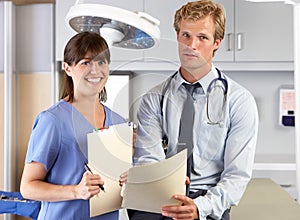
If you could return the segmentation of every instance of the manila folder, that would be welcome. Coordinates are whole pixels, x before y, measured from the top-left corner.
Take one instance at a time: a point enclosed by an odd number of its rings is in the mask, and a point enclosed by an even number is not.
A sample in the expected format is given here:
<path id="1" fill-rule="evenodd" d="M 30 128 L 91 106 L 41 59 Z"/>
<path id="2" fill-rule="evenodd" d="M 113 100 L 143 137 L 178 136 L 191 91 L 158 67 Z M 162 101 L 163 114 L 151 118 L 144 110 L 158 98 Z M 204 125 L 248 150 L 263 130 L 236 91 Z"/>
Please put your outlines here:
<path id="1" fill-rule="evenodd" d="M 132 165 L 133 128 L 129 122 L 122 124 L 111 126 L 107 129 L 96 131 L 88 134 L 88 164 L 93 173 L 100 175 L 104 182 L 105 193 L 102 191 L 97 195 L 90 199 L 90 216 L 92 217 L 116 210 L 121 209 L 122 197 L 120 196 L 121 188 L 119 185 L 119 176 L 124 172 L 128 170 Z"/>
<path id="2" fill-rule="evenodd" d="M 154 163 L 143 165 L 133 167 L 129 169 L 127 182 L 124 187 L 122 207 L 127 208 L 151 212 L 157 213 L 161 213 L 161 207 L 167 205 L 181 205 L 179 201 L 175 200 L 173 197 L 174 194 L 180 194 L 185 195 L 186 189 L 186 185 L 187 155 L 187 151 L 186 149 L 167 159 Z"/>

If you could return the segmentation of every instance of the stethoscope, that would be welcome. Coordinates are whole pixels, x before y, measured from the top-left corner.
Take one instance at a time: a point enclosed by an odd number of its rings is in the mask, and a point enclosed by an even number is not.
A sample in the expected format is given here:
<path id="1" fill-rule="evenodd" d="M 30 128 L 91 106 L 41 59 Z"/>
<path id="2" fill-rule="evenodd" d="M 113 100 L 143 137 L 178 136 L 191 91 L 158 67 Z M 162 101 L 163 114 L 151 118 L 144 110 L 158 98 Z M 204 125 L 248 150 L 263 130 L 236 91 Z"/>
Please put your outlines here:
<path id="1" fill-rule="evenodd" d="M 213 79 L 210 83 L 207 89 L 206 97 L 207 99 L 206 106 L 206 110 L 207 124 L 214 125 L 220 125 L 223 123 L 222 120 L 224 118 L 226 105 L 227 101 L 228 86 L 228 82 L 226 78 L 222 78 L 222 76 L 221 72 L 217 67 L 216 69 L 218 74 L 218 78 Z M 178 73 L 178 71 L 171 76 L 170 77 L 167 83 L 164 87 L 162 91 L 160 103 L 161 113 L 162 118 L 163 116 L 163 106 L 164 98 L 172 80 Z M 162 145 L 164 149 L 165 153 L 167 153 L 168 142 L 168 138 L 167 134 L 163 131 L 162 141 Z M 210 111 L 212 107 L 216 109 L 214 110 L 216 111 Z M 215 105 L 219 105 L 219 108 L 217 110 Z"/>
<path id="2" fill-rule="evenodd" d="M 227 101 L 228 85 L 228 81 L 224 78 L 222 78 L 222 76 L 221 72 L 217 67 L 216 69 L 218 74 L 218 78 L 213 79 L 210 83 L 207 89 L 207 93 L 206 96 L 207 100 L 206 107 L 206 111 L 207 123 L 213 125 L 220 125 L 224 116 Z M 172 75 L 163 90 L 162 94 L 162 98 L 160 103 L 161 107 L 161 114 L 163 114 L 162 110 L 163 104 L 163 100 L 167 90 L 169 87 L 172 80 L 176 75 L 178 71 Z M 210 110 L 214 108 L 214 111 Z"/>
<path id="3" fill-rule="evenodd" d="M 218 77 L 211 81 L 207 89 L 207 96 L 206 113 L 208 124 L 210 124 L 214 125 L 219 124 L 219 126 L 222 122 L 222 119 L 224 116 L 227 101 L 228 85 L 228 81 L 224 78 L 222 78 L 221 73 L 221 72 L 217 67 L 216 69 L 218 73 Z M 220 105 L 219 109 L 218 109 L 214 111 L 210 111 L 211 107 L 216 107 L 216 105 Z M 210 97 L 218 96 L 216 95 L 221 96 L 218 100 L 214 100 Z M 210 114 L 210 112 L 214 113 L 215 114 Z"/>

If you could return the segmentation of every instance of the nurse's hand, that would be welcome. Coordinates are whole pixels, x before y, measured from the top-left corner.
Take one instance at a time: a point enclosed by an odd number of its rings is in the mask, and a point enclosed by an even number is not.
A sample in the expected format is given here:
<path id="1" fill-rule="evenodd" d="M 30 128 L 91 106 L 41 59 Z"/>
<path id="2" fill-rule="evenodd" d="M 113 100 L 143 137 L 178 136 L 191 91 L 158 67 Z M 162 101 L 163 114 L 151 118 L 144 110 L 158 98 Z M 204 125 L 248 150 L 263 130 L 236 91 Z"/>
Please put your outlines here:
<path id="1" fill-rule="evenodd" d="M 126 172 L 125 172 L 120 175 L 119 184 L 121 187 L 127 182 L 128 172 L 127 170 Z"/>
<path id="2" fill-rule="evenodd" d="M 100 175 L 96 174 L 92 174 L 88 171 L 86 171 L 83 175 L 83 176 L 80 183 L 79 184 L 75 186 L 75 194 L 78 196 L 75 196 L 79 199 L 84 199 L 86 200 L 96 195 L 100 192 L 99 184 L 101 185 L 105 184 L 104 183 L 101 179 Z"/>

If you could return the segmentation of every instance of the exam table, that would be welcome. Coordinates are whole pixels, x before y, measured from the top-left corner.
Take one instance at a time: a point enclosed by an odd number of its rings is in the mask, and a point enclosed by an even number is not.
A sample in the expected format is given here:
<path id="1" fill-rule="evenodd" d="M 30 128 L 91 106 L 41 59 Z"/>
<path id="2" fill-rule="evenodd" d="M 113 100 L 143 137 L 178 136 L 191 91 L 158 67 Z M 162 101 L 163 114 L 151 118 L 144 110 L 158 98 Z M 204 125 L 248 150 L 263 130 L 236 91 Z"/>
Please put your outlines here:
<path id="1" fill-rule="evenodd" d="M 246 190 L 238 206 L 232 207 L 231 210 L 231 220 L 300 220 L 300 206 L 285 190 L 270 179 L 265 179 L 252 179 L 248 185 Z"/>

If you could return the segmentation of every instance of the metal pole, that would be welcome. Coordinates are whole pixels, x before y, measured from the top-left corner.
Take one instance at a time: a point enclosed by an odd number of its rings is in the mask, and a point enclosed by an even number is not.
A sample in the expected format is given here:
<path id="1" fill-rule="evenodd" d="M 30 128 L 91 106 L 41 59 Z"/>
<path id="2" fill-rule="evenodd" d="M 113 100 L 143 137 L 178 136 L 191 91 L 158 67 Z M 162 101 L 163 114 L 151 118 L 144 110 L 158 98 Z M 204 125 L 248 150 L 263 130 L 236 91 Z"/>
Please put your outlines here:
<path id="1" fill-rule="evenodd" d="M 13 32 L 13 3 L 10 1 L 5 1 L 4 4 L 4 191 L 12 191 L 12 86 L 13 64 Z M 11 216 L 5 214 L 4 219 L 6 220 L 10 220 Z"/>
<path id="2" fill-rule="evenodd" d="M 295 145 L 295 149 L 296 169 L 296 178 L 297 200 L 300 205 L 300 3 L 295 3 L 294 6 L 294 74 L 295 96 L 295 138 L 296 136 Z"/>
<path id="3" fill-rule="evenodd" d="M 12 101 L 12 2 L 7 2 L 7 0 L 4 4 L 4 189 L 11 192 L 12 182 L 12 163 L 11 165 L 12 159 Z"/>

